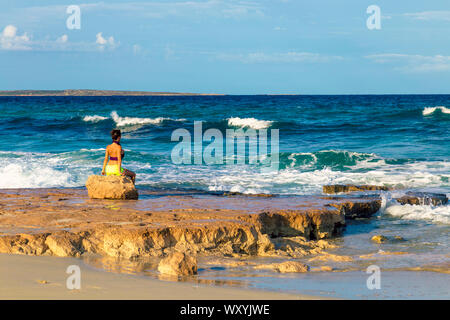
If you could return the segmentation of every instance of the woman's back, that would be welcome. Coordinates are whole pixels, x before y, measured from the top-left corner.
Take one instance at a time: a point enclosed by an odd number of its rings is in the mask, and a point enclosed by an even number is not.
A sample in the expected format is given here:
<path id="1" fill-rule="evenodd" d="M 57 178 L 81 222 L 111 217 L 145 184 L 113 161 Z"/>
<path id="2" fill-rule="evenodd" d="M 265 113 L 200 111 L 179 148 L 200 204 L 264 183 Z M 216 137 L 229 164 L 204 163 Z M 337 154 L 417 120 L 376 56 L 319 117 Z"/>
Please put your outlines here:
<path id="1" fill-rule="evenodd" d="M 134 184 L 135 180 L 136 174 L 129 170 L 122 168 L 122 160 L 125 154 L 120 144 L 121 134 L 120 130 L 115 129 L 111 131 L 111 137 L 114 142 L 106 147 L 106 148 L 102 171 L 102 175 L 114 175 L 118 176 L 123 175 L 130 177 Z"/>
<path id="2" fill-rule="evenodd" d="M 111 162 L 116 162 L 119 160 L 119 156 L 121 156 L 122 150 L 121 146 L 120 145 L 116 143 L 113 143 L 107 146 L 107 151 L 110 159 L 108 160 Z M 123 157 L 122 155 L 121 159 Z"/>

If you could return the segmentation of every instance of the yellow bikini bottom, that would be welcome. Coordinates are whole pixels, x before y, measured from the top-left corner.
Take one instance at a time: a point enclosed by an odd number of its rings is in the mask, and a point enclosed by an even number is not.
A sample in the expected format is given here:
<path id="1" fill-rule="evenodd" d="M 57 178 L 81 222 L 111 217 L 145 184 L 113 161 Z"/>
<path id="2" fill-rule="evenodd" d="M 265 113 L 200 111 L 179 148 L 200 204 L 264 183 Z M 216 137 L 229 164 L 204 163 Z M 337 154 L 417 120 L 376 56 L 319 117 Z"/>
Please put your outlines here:
<path id="1" fill-rule="evenodd" d="M 115 164 L 113 165 L 107 165 L 105 169 L 105 171 L 106 175 L 111 176 L 109 175 L 113 175 L 120 176 L 122 172 L 123 174 L 124 169 L 122 167 L 120 173 L 119 171 L 119 166 Z"/>

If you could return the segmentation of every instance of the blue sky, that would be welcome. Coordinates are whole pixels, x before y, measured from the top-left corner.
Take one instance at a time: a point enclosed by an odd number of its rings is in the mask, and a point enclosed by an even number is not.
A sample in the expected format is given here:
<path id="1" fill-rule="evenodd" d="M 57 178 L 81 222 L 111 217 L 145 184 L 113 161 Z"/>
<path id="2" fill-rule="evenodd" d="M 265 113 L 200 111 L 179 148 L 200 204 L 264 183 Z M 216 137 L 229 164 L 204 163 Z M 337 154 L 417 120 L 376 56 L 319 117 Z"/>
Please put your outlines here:
<path id="1" fill-rule="evenodd" d="M 374 94 L 397 93 L 450 93 L 450 4 L 449 0 L 410 1 L 314 0 L 227 1 L 223 0 L 135 1 L 103 1 L 67 2 L 52 0 L 0 1 L 0 89 L 56 89 L 79 88 L 242 94 L 274 93 L 307 94 Z M 69 5 L 79 5 L 81 12 L 81 29 L 69 30 L 66 25 L 67 15 L 66 10 Z M 369 30 L 365 23 L 370 15 L 365 12 L 369 5 L 378 5 L 381 10 L 381 30 Z"/>

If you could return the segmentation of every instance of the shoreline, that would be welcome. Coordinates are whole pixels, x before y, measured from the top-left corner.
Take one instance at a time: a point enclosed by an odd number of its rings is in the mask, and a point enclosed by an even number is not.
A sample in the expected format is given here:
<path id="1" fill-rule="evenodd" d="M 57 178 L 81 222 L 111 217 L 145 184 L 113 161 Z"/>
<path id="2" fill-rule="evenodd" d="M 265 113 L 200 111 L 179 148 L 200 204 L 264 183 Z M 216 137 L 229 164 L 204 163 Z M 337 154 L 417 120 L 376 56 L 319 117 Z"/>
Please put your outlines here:
<path id="1" fill-rule="evenodd" d="M 376 186 L 359 186 L 371 190 L 366 193 L 341 193 L 360 187 L 350 186 L 329 186 L 335 194 L 282 197 L 274 195 L 245 195 L 237 193 L 209 194 L 178 190 L 174 191 L 140 190 L 140 200 L 90 200 L 84 188 L 6 189 L 0 190 L 0 267 L 6 278 L 0 281 L 0 287 L 19 299 L 123 299 L 183 299 L 187 296 L 194 299 L 304 299 L 355 298 L 359 295 L 374 298 L 361 291 L 361 285 L 365 288 L 366 267 L 372 264 L 381 265 L 387 277 L 395 281 L 397 274 L 402 280 L 415 273 L 423 291 L 443 296 L 427 285 L 427 278 L 442 284 L 447 265 L 437 258 L 434 262 L 422 260 L 422 254 L 414 249 L 414 231 L 405 234 L 399 229 L 389 229 L 390 235 L 385 243 L 377 243 L 370 239 L 390 224 L 389 220 L 381 220 L 372 216 L 379 210 L 381 201 Z M 169 279 L 157 271 L 159 262 L 177 250 L 198 258 L 198 275 Z M 69 262 L 80 266 L 90 285 L 82 292 L 74 293 L 66 289 L 63 280 L 67 278 L 65 271 Z M 307 271 L 281 271 L 277 266 L 290 262 L 306 265 Z M 349 286 L 360 293 L 352 295 L 342 290 L 350 280 Z M 397 268 L 409 259 L 415 262 L 404 268 Z M 394 240 L 396 234 L 404 235 L 406 239 Z M 128 288 L 133 288 L 133 295 L 123 294 Z M 395 291 L 385 293 L 387 297 L 394 297 Z M 417 227 L 428 230 L 424 222 Z M 5 292 L 0 299 L 10 299 Z M 324 285 L 324 279 L 328 280 L 330 285 Z M 157 293 L 145 289 L 155 288 Z"/>
<path id="2" fill-rule="evenodd" d="M 188 297 L 193 300 L 217 300 L 221 299 L 240 300 L 294 300 L 317 299 L 328 299 L 325 297 L 319 297 L 297 294 L 291 294 L 254 289 L 247 289 L 201 285 L 184 282 L 176 282 L 156 280 L 149 277 L 104 271 L 88 267 L 78 258 L 65 258 L 0 254 L 0 300 L 52 299 L 61 300 L 71 299 L 114 300 L 118 299 L 131 300 L 184 300 Z M 67 278 L 71 275 L 66 272 L 68 265 L 79 265 L 81 273 L 81 289 L 68 290 L 66 286 Z"/>

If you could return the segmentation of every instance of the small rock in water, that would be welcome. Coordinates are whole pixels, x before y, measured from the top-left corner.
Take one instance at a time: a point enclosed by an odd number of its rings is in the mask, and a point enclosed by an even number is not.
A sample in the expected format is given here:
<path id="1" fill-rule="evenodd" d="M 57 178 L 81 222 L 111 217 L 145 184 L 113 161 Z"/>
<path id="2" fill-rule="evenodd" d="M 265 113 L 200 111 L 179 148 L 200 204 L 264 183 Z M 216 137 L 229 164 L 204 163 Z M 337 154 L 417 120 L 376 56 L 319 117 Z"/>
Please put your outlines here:
<path id="1" fill-rule="evenodd" d="M 373 242 L 380 243 L 384 243 L 389 239 L 383 235 L 376 235 L 371 238 L 371 239 Z"/>
<path id="2" fill-rule="evenodd" d="M 184 253 L 180 252 L 174 252 L 167 257 L 161 260 L 158 266 L 158 271 L 163 274 L 170 275 L 193 275 L 197 274 L 197 261 L 195 257 L 189 256 Z"/>
<path id="3" fill-rule="evenodd" d="M 399 203 L 403 205 L 407 204 L 412 205 L 435 205 L 433 206 L 446 205 L 448 202 L 448 197 L 444 194 L 432 193 L 424 192 L 407 192 L 405 196 L 396 199 Z"/>
<path id="4" fill-rule="evenodd" d="M 295 261 L 287 261 L 276 265 L 275 269 L 279 272 L 282 273 L 299 273 L 308 272 L 310 268 L 309 267 L 308 265 Z"/>
<path id="5" fill-rule="evenodd" d="M 324 266 L 320 267 L 321 272 L 322 271 L 329 272 L 333 271 L 333 268 L 330 266 Z"/>
<path id="6" fill-rule="evenodd" d="M 283 273 L 301 273 L 308 272 L 311 268 L 307 265 L 297 261 L 285 261 L 287 262 L 279 263 L 267 264 L 257 265 L 253 268 L 256 269 L 271 269 L 278 272 Z"/>
<path id="7" fill-rule="evenodd" d="M 138 193 L 136 189 L 134 184 L 131 179 L 125 176 L 108 176 L 90 175 L 87 181 L 86 185 L 89 197 L 93 199 L 117 199 L 121 200 L 130 199 L 138 199 Z"/>

